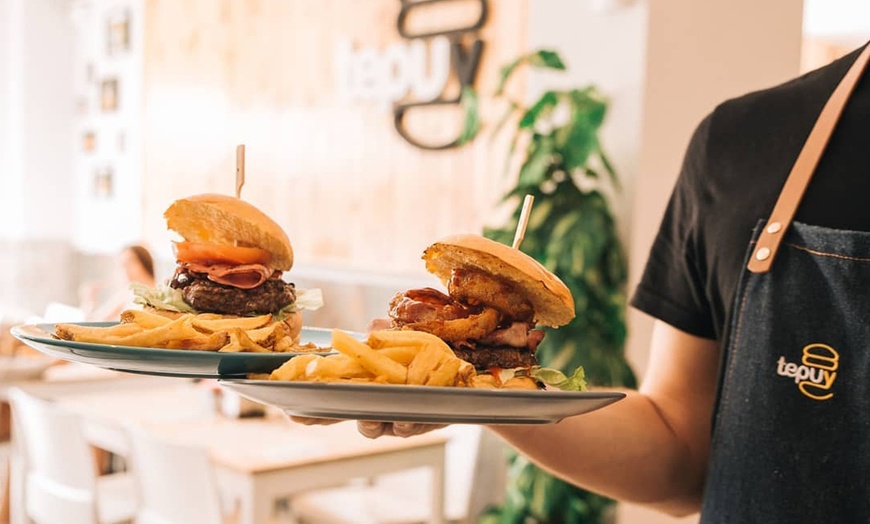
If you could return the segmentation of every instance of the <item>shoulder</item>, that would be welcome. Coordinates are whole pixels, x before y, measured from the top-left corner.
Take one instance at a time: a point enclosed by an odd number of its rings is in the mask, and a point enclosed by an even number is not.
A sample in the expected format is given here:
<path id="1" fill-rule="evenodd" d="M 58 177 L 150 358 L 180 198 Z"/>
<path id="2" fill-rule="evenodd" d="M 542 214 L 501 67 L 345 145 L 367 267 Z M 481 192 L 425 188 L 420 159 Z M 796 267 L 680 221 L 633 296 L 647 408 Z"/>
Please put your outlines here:
<path id="1" fill-rule="evenodd" d="M 860 53 L 860 48 L 824 66 L 775 86 L 747 93 L 720 103 L 708 116 L 709 122 L 709 134 L 718 139 L 736 135 L 761 136 L 769 136 L 770 131 L 776 131 L 779 135 L 800 124 L 812 124 L 831 93 Z"/>
<path id="2" fill-rule="evenodd" d="M 775 86 L 751 92 L 723 101 L 704 117 L 696 128 L 687 149 L 684 168 L 689 179 L 715 177 L 734 178 L 736 173 L 752 173 L 791 163 L 805 140 L 823 106 L 833 90 L 861 51 L 859 49 L 827 65 Z"/>

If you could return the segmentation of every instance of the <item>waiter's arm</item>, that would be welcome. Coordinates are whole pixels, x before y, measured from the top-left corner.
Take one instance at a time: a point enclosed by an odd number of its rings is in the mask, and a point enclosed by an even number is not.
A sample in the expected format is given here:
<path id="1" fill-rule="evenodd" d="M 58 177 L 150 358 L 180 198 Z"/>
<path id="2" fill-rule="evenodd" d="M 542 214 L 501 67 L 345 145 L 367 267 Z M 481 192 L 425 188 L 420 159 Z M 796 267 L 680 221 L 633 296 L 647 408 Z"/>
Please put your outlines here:
<path id="1" fill-rule="evenodd" d="M 491 428 L 539 465 L 557 475 L 584 488 L 619 499 L 649 505 L 678 516 L 699 511 L 709 451 L 712 411 L 716 393 L 719 353 L 717 342 L 688 334 L 657 320 L 653 330 L 650 363 L 639 391 L 630 391 L 626 398 L 601 410 L 564 420 L 558 424 L 541 426 L 495 426 Z"/>

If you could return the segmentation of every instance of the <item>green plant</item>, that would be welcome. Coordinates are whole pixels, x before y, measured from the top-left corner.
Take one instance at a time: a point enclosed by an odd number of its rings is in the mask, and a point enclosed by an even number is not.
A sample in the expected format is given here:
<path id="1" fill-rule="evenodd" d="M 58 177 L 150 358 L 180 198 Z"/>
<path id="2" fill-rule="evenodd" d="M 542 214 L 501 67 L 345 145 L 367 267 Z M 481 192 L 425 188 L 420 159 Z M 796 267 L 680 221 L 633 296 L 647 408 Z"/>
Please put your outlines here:
<path id="1" fill-rule="evenodd" d="M 506 165 L 517 159 L 520 164 L 515 186 L 504 195 L 503 202 L 516 205 L 511 219 L 501 227 L 485 228 L 483 235 L 511 245 L 520 215 L 523 195 L 530 194 L 535 197 L 521 249 L 560 277 L 572 292 L 577 316 L 571 323 L 558 329 L 549 329 L 536 355 L 543 366 L 558 368 L 569 375 L 577 366 L 583 366 L 590 385 L 635 387 L 636 379 L 624 356 L 627 264 L 607 195 L 619 189 L 617 175 L 599 141 L 599 130 L 605 118 L 607 102 L 594 86 L 546 91 L 529 107 L 507 96 L 504 88 L 522 66 L 563 70 L 565 66 L 558 54 L 548 50 L 539 50 L 520 57 L 502 69 L 495 97 L 506 102 L 508 110 L 492 132 L 497 133 L 509 122 L 516 122 Z M 506 524 L 537 522 L 546 523 L 599 523 L 613 520 L 614 501 L 583 490 L 549 475 L 515 452 L 510 452 L 508 490 L 504 504 L 487 512 L 480 522 Z M 480 130 L 477 93 L 467 93 L 465 139 L 473 138 Z"/>

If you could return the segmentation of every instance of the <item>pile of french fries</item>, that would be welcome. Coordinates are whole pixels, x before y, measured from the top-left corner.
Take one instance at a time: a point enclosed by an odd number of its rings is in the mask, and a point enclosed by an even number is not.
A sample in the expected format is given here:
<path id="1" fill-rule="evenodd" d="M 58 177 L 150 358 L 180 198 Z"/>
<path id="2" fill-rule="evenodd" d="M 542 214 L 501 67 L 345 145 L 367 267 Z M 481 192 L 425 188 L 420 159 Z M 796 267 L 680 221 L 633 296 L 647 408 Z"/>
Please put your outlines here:
<path id="1" fill-rule="evenodd" d="M 456 357 L 450 347 L 441 339 L 428 333 L 408 330 L 377 330 L 370 333 L 365 343 L 340 330 L 332 330 L 332 347 L 338 352 L 330 355 L 303 355 L 294 357 L 272 372 L 269 378 L 273 380 L 397 384 L 464 387 L 470 385 L 475 375 L 474 367 L 469 363 Z"/>
<path id="2" fill-rule="evenodd" d="M 285 323 L 269 314 L 251 317 L 230 317 L 208 313 L 199 314 L 187 313 L 171 318 L 150 311 L 130 309 L 122 312 L 119 324 L 106 327 L 86 326 L 75 324 L 56 324 L 55 335 L 61 339 L 80 342 L 141 347 L 225 352 L 307 352 L 325 350 L 310 344 L 300 346 Z"/>

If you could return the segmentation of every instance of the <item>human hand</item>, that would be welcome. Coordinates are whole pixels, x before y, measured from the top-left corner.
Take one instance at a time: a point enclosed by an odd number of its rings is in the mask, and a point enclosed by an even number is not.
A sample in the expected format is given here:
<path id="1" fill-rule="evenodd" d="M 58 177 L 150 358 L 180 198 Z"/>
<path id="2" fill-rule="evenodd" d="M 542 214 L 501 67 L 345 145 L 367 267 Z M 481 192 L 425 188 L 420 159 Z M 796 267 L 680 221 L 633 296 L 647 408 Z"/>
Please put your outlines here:
<path id="1" fill-rule="evenodd" d="M 364 436 L 371 439 L 375 439 L 384 436 L 394 436 L 404 438 L 422 434 L 446 427 L 446 424 L 429 424 L 409 422 L 393 422 L 365 421 L 359 420 L 357 424 L 358 431 Z"/>
<path id="2" fill-rule="evenodd" d="M 443 424 L 428 424 L 404 422 L 398 422 L 392 423 L 388 422 L 370 421 L 361 420 L 356 422 L 359 433 L 368 438 L 375 439 L 384 436 L 395 436 L 405 438 L 425 433 L 447 426 Z M 337 419 L 328 419 L 308 417 L 290 416 L 292 421 L 305 425 L 331 425 L 342 421 Z"/>

